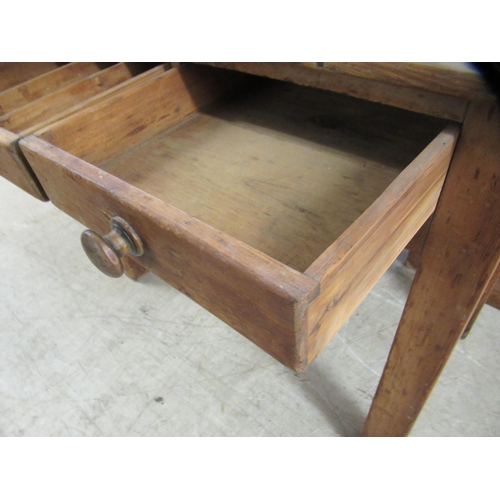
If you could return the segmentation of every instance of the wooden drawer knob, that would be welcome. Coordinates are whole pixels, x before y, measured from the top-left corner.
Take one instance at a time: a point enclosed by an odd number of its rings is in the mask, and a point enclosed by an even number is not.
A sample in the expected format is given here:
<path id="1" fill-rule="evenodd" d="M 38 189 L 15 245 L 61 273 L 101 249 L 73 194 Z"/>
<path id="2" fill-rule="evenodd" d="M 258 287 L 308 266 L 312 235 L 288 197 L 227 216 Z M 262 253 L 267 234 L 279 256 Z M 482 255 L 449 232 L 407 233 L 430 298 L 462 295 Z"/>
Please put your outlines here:
<path id="1" fill-rule="evenodd" d="M 90 260 L 100 271 L 109 276 L 117 278 L 123 275 L 123 266 L 121 259 L 124 255 L 131 254 L 129 255 L 139 256 L 143 254 L 143 246 L 141 240 L 133 229 L 126 221 L 119 217 L 115 217 L 110 220 L 111 231 L 107 235 L 102 236 L 91 230 L 84 231 L 81 236 L 81 243 L 86 254 Z"/>

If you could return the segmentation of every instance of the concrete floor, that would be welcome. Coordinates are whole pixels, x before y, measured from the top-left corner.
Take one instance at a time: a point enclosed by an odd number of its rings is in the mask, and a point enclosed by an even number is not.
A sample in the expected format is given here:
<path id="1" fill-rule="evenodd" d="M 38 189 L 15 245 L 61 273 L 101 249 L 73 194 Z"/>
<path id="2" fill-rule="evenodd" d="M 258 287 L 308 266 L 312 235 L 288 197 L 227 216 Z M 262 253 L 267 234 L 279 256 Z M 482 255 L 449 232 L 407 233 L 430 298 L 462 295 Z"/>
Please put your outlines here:
<path id="1" fill-rule="evenodd" d="M 0 178 L 0 436 L 356 436 L 360 433 L 386 359 L 413 275 L 398 259 L 327 348 L 303 376 L 291 372 L 215 317 L 151 274 L 136 282 L 123 278 L 115 280 L 100 274 L 88 261 L 78 241 L 83 227 L 48 203 L 41 203 Z M 500 436 L 500 390 L 499 356 L 500 312 L 486 305 L 468 339 L 460 342 L 410 435 L 415 436 Z"/>

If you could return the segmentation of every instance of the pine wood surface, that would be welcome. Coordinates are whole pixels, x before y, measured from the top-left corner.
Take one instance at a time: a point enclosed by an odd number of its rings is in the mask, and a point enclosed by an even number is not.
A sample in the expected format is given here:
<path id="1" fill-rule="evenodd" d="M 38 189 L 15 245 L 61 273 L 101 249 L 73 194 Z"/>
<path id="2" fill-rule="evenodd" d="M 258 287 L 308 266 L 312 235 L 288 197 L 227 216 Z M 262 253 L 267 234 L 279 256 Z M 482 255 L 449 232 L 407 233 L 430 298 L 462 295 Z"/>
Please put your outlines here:
<path id="1" fill-rule="evenodd" d="M 166 129 L 176 125 L 199 109 L 207 106 L 225 94 L 235 81 L 241 80 L 243 76 L 222 70 L 213 70 L 209 68 L 190 66 L 157 73 L 150 78 L 145 78 L 112 94 L 107 94 L 106 99 L 98 100 L 79 112 L 37 131 L 38 136 L 68 152 L 95 165 L 100 166 L 121 154 L 150 139 Z M 105 116 L 106 120 L 96 120 L 95 116 Z"/>
<path id="2" fill-rule="evenodd" d="M 27 104 L 0 117 L 0 126 L 12 132 L 21 134 L 25 130 L 34 125 L 42 123 L 58 113 L 109 89 L 131 78 L 134 74 L 125 63 L 119 63 L 108 68 L 96 72 L 66 87 Z"/>
<path id="3" fill-rule="evenodd" d="M 49 72 L 61 66 L 61 63 L 47 62 L 0 62 L 0 92 L 15 86 L 36 77 Z"/>
<path id="4" fill-rule="evenodd" d="M 105 67 L 102 63 L 88 62 L 74 62 L 66 65 L 10 88 L 0 93 L 0 116 L 12 111 L 63 88 L 71 84 L 97 72 Z"/>
<path id="5" fill-rule="evenodd" d="M 127 91 L 130 86 L 141 85 L 146 81 L 155 77 L 169 70 L 171 66 L 167 63 L 161 64 L 147 70 L 147 64 L 125 63 L 132 74 L 136 75 L 106 90 L 105 91 L 78 103 L 53 115 L 47 120 L 37 123 L 23 131 L 23 137 L 45 129 L 58 123 L 63 121 L 70 116 L 93 106 L 97 106 L 101 103 L 104 102 L 113 96 Z M 143 73 L 139 72 L 144 69 Z"/>

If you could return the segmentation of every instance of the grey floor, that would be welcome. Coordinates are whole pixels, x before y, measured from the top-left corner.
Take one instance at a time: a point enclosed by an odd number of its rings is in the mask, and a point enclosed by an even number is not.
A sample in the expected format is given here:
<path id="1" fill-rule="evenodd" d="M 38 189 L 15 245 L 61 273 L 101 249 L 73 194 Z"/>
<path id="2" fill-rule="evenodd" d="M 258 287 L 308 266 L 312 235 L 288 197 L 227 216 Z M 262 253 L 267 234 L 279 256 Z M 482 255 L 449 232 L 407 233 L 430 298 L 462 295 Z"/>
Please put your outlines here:
<path id="1" fill-rule="evenodd" d="M 0 178 L 0 435 L 9 436 L 356 436 L 360 433 L 386 359 L 413 275 L 398 259 L 327 348 L 303 376 L 286 369 L 239 334 L 155 276 L 147 275 L 137 283 L 125 278 L 115 280 L 100 274 L 87 260 L 78 242 L 83 227 L 48 203 L 39 202 Z M 500 375 L 497 361 L 499 357 L 500 312 L 486 305 L 468 339 L 459 344 L 412 431 L 411 436 L 500 436 Z"/>

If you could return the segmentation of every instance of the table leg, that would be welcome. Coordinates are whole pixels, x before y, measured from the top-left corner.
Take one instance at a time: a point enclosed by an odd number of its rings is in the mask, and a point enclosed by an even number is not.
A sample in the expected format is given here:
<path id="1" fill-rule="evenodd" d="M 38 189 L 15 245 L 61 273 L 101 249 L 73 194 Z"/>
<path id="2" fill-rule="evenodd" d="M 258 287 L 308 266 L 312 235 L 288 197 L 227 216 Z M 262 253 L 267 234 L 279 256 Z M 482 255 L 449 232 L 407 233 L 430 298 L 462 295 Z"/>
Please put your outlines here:
<path id="1" fill-rule="evenodd" d="M 500 261 L 500 113 L 498 105 L 492 102 L 471 102 L 422 254 L 421 260 L 376 394 L 363 431 L 363 436 L 403 436 L 408 434 L 454 347 L 483 299 Z"/>

